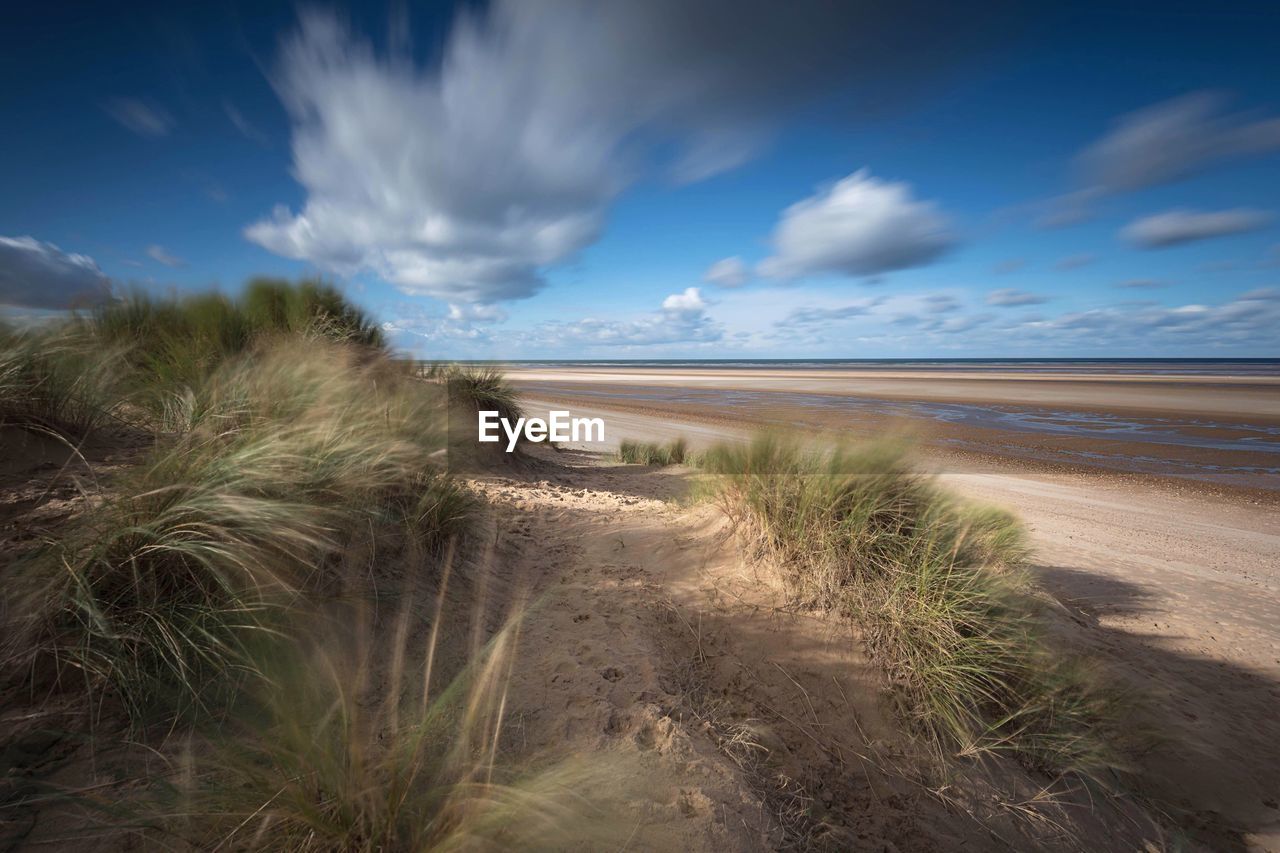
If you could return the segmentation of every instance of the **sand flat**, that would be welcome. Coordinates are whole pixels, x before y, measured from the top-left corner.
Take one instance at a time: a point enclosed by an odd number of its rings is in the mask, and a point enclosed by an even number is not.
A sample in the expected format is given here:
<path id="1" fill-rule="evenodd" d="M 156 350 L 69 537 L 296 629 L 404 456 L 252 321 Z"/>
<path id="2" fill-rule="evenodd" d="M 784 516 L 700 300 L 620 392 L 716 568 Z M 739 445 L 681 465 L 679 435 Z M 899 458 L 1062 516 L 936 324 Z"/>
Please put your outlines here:
<path id="1" fill-rule="evenodd" d="M 807 392 L 901 400 L 1047 406 L 1090 409 L 1245 417 L 1280 424 L 1280 377 L 1261 375 L 1215 376 L 1192 374 L 1156 374 L 1038 373 L 1011 371 L 810 369 L 676 368 L 671 369 L 558 367 L 553 368 L 510 368 L 509 377 L 514 382 L 531 390 L 549 384 L 573 383 L 598 388 L 624 389 L 641 386 Z"/>

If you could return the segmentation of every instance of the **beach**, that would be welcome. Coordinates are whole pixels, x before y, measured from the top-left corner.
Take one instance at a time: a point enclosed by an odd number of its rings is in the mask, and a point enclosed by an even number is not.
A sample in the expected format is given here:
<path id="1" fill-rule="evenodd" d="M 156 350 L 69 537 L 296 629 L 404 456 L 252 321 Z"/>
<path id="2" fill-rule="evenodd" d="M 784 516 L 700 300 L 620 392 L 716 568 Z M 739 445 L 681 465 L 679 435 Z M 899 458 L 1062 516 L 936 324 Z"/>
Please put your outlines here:
<path id="1" fill-rule="evenodd" d="M 1064 370 L 1053 373 L 967 367 L 835 369 L 548 367 L 513 368 L 511 377 L 516 386 L 538 400 L 667 418 L 719 427 L 746 425 L 799 428 L 853 439 L 896 434 L 917 442 L 944 467 L 961 467 L 974 461 L 1033 470 L 1077 470 L 1163 480 L 1179 488 L 1235 492 L 1261 502 L 1273 501 L 1280 486 L 1280 376 L 1268 373 L 1219 374 Z"/>
<path id="2" fill-rule="evenodd" d="M 1251 455 L 1274 459 L 1278 386 L 1272 378 L 951 376 L 822 374 L 675 372 L 544 370 L 512 371 L 532 413 L 566 407 L 576 415 L 604 417 L 609 445 L 624 439 L 664 441 L 683 436 L 695 448 L 748 437 L 754 427 L 787 425 L 860 439 L 886 433 L 915 436 L 922 444 L 921 460 L 946 485 L 968 498 L 1010 509 L 1030 528 L 1035 578 L 1063 609 L 1072 649 L 1096 653 L 1159 710 L 1151 724 L 1178 748 L 1154 754 L 1151 765 L 1167 783 L 1163 794 L 1195 811 L 1212 811 L 1232 826 L 1250 828 L 1249 844 L 1271 850 L 1280 842 L 1280 815 L 1275 805 L 1280 759 L 1273 710 L 1280 695 L 1280 530 L 1276 520 L 1278 478 L 1269 471 L 1223 473 Z M 1138 423 L 1124 438 L 932 423 L 917 409 L 868 413 L 839 427 L 828 409 L 807 409 L 795 394 L 852 397 L 869 387 L 883 400 L 973 405 L 1001 412 L 1042 391 L 1062 413 Z M 1067 452 L 1087 447 L 1113 457 L 1100 465 Z M 1176 430 L 1203 440 L 1198 444 L 1152 441 Z M 1251 438 L 1264 449 L 1218 449 Z M 735 403 L 709 404 L 697 396 Z"/>

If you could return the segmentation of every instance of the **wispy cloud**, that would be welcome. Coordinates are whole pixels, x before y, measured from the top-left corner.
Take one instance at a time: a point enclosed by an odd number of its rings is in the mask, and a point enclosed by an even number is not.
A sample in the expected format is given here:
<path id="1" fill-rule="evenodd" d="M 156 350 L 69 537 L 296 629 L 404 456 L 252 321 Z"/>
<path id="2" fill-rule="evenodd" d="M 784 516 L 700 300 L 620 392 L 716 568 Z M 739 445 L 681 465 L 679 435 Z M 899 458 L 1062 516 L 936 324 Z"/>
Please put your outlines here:
<path id="1" fill-rule="evenodd" d="M 1167 283 L 1158 280 L 1150 279 L 1131 279 L 1116 283 L 1114 286 L 1119 289 L 1133 289 L 1142 290 L 1161 289 L 1167 287 Z"/>
<path id="2" fill-rule="evenodd" d="M 712 264 L 703 275 L 703 281 L 725 288 L 737 288 L 745 284 L 749 278 L 749 269 L 740 257 L 735 256 L 722 259 Z"/>
<path id="3" fill-rule="evenodd" d="M 1011 288 L 992 290 L 987 295 L 985 300 L 988 305 L 1003 307 L 1012 307 L 1042 304 L 1049 301 L 1049 297 L 1043 295 Z"/>
<path id="4" fill-rule="evenodd" d="M 1271 117 L 1260 119 L 1244 114 L 1234 115 L 1223 112 L 1229 98 L 1221 92 L 1192 92 L 1118 118 L 1111 131 L 1080 154 L 1079 163 L 1088 181 L 1111 191 L 1133 190 L 1173 181 L 1193 175 L 1220 161 L 1280 150 L 1280 118 Z"/>
<path id="5" fill-rule="evenodd" d="M 1089 253 L 1079 253 L 1062 258 L 1054 263 L 1054 268 L 1060 270 L 1066 271 L 1080 268 L 1089 265 L 1096 261 L 1096 255 Z"/>
<path id="6" fill-rule="evenodd" d="M 122 98 L 113 99 L 103 104 L 104 111 L 112 118 L 127 129 L 141 136 L 154 138 L 167 136 L 175 126 L 171 116 L 159 107 L 135 98 Z"/>
<path id="7" fill-rule="evenodd" d="M 1213 212 L 1204 212 L 1192 210 L 1173 210 L 1135 220 L 1121 230 L 1120 237 L 1130 243 L 1144 249 L 1166 248 L 1196 241 L 1254 231 L 1268 224 L 1273 217 L 1270 213 L 1254 209 L 1239 208 Z"/>
<path id="8" fill-rule="evenodd" d="M 801 307 L 793 309 L 784 319 L 775 322 L 774 326 L 783 330 L 808 332 L 815 328 L 866 315 L 882 301 L 881 300 L 865 300 L 836 307 Z"/>
<path id="9" fill-rule="evenodd" d="M 235 104 L 224 100 L 223 109 L 229 121 L 240 134 L 247 139 L 265 147 L 270 145 L 270 140 L 263 132 L 247 119 Z"/>
<path id="10" fill-rule="evenodd" d="M 185 266 L 186 262 L 182 259 L 169 253 L 165 248 L 159 245 L 154 244 L 147 247 L 146 254 L 153 260 L 165 266 L 172 268 L 177 268 Z"/>

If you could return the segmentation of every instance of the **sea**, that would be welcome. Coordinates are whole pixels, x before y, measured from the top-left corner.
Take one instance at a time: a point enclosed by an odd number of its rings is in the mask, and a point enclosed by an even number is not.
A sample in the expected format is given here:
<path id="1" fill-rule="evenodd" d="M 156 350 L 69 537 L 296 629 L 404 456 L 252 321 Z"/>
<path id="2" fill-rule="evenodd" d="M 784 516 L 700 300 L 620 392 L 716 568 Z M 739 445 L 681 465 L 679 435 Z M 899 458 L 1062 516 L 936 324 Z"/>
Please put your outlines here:
<path id="1" fill-rule="evenodd" d="M 898 358 L 860 359 L 757 359 L 594 359 L 576 360 L 542 359 L 464 362 L 469 364 L 532 368 L 541 367 L 668 369 L 703 369 L 850 370 L 903 369 L 969 372 L 1019 372 L 1049 374 L 1060 373 L 1111 375 L 1138 374 L 1156 375 L 1245 376 L 1280 376 L 1280 358 Z"/>

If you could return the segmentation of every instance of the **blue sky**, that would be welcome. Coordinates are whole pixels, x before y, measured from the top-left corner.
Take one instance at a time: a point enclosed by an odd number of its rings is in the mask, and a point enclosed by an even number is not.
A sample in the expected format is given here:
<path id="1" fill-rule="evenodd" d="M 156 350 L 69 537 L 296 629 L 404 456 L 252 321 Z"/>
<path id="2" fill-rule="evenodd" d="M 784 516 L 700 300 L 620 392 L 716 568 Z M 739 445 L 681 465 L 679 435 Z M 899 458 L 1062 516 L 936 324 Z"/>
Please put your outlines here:
<path id="1" fill-rule="evenodd" d="M 392 4 L 372 12 L 266 4 L 143 5 L 127 16 L 85 3 L 16 11 L 0 38 L 7 94 L 0 107 L 7 140 L 0 167 L 0 301 L 13 311 L 61 308 L 112 288 L 235 290 L 249 275 L 324 275 L 376 315 L 399 346 L 423 356 L 505 358 L 1072 356 L 1280 356 L 1280 61 L 1273 56 L 1280 15 L 1275 3 L 901 3 L 872 12 L 849 4 L 654 0 L 645 4 L 510 1 L 466 6 Z"/>

